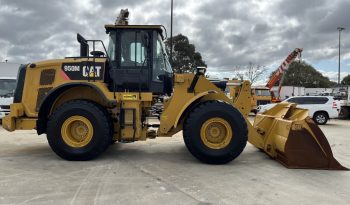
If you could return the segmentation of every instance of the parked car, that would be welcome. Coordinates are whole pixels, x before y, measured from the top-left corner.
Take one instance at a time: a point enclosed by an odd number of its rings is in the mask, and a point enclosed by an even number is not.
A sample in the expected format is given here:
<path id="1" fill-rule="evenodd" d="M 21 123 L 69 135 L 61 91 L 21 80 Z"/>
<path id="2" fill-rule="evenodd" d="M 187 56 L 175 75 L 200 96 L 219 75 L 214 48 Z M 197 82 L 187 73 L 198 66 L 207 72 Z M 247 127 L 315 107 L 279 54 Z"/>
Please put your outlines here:
<path id="1" fill-rule="evenodd" d="M 297 96 L 293 97 L 290 97 L 281 102 L 287 102 L 294 103 L 298 104 L 297 107 L 307 109 L 309 110 L 309 115 L 316 123 L 321 125 L 326 124 L 329 119 L 336 118 L 339 116 L 340 107 L 340 103 L 331 96 Z M 260 106 L 259 106 L 258 110 L 260 111 L 258 112 L 263 112 L 273 107 L 276 104 L 268 104 Z"/>
<path id="2" fill-rule="evenodd" d="M 16 85 L 16 78 L 6 77 L 0 77 L 0 122 L 3 117 L 9 113 L 10 109 L 10 104 L 13 103 L 13 96 Z"/>

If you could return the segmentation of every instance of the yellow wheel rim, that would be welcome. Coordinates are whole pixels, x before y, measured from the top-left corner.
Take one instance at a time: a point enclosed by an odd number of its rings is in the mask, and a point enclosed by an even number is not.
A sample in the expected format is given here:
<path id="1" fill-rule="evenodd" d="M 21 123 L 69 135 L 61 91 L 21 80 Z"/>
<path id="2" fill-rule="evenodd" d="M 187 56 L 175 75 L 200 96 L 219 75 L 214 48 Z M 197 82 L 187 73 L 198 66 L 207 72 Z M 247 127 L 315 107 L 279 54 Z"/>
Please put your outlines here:
<path id="1" fill-rule="evenodd" d="M 63 139 L 66 144 L 72 147 L 83 147 L 87 145 L 91 140 L 93 136 L 93 127 L 90 121 L 86 118 L 82 116 L 72 116 L 67 119 L 64 122 L 61 128 L 61 135 Z"/>
<path id="2" fill-rule="evenodd" d="M 226 147 L 231 141 L 233 137 L 233 135 L 231 127 L 229 123 L 225 120 L 221 118 L 211 118 L 204 122 L 201 128 L 200 133 L 202 142 L 208 147 L 212 149 L 221 149 Z"/>

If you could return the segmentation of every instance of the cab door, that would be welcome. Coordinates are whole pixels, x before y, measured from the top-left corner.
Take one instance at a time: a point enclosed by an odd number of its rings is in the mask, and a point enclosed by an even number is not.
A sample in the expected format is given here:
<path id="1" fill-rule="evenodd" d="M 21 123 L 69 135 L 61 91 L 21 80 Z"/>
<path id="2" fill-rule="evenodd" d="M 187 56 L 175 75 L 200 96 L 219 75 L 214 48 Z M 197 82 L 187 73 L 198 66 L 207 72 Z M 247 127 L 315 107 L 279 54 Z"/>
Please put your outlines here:
<path id="1" fill-rule="evenodd" d="M 150 74 L 151 66 L 152 66 L 151 59 L 152 49 L 150 44 L 152 33 L 145 30 L 130 29 L 126 29 L 117 31 L 116 36 L 116 42 L 115 61 L 114 65 L 110 71 L 110 75 L 113 81 L 114 85 L 116 91 L 124 91 L 145 92 L 149 91 Z"/>

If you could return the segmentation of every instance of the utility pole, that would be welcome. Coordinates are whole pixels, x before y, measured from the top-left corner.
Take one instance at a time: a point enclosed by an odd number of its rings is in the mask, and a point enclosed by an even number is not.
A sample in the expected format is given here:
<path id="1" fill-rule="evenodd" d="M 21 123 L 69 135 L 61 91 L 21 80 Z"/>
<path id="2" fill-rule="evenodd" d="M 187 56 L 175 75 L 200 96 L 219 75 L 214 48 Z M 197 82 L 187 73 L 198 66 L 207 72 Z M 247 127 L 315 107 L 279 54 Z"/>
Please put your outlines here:
<path id="1" fill-rule="evenodd" d="M 170 63 L 172 66 L 173 60 L 172 56 L 173 54 L 173 0 L 171 0 L 171 21 L 170 36 Z"/>
<path id="2" fill-rule="evenodd" d="M 345 30 L 346 29 L 342 27 L 338 27 L 337 29 L 339 32 L 339 53 L 338 68 L 338 86 L 340 83 L 340 50 L 341 42 L 340 44 L 341 36 L 341 31 Z"/>

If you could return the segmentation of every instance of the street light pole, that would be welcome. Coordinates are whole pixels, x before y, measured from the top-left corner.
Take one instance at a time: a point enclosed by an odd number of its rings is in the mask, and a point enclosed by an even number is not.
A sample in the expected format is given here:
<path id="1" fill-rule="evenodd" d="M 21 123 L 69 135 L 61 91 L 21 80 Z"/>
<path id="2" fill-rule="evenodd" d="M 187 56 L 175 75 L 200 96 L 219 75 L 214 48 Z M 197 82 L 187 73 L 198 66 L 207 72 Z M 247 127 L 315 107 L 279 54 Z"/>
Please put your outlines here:
<path id="1" fill-rule="evenodd" d="M 173 54 L 173 0 L 171 0 L 171 21 L 170 36 L 170 64 L 172 64 L 173 60 L 172 56 Z"/>
<path id="2" fill-rule="evenodd" d="M 345 30 L 346 29 L 342 27 L 338 27 L 337 29 L 339 32 L 339 52 L 338 67 L 338 86 L 340 83 L 340 45 L 341 35 L 341 31 Z"/>

